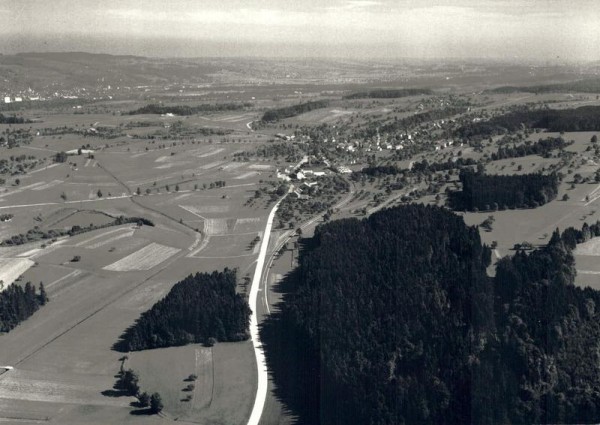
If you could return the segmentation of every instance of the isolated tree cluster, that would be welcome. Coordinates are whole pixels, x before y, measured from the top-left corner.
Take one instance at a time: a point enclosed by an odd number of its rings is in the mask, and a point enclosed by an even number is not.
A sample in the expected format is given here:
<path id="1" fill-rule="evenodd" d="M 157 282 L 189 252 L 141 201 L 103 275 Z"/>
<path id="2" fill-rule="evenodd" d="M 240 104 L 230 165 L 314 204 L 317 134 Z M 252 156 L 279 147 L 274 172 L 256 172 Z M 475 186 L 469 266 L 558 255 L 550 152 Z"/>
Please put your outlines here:
<path id="1" fill-rule="evenodd" d="M 263 114 L 262 119 L 263 122 L 272 122 L 302 114 L 313 110 L 327 107 L 330 103 L 326 100 L 319 100 L 315 101 L 307 102 L 296 105 L 276 109 L 272 109 L 268 110 Z"/>
<path id="2" fill-rule="evenodd" d="M 559 179 L 556 174 L 546 175 L 540 173 L 517 175 L 487 175 L 480 171 L 476 172 L 468 169 L 463 169 L 459 176 L 462 186 L 462 190 L 449 193 L 449 201 L 450 207 L 456 210 L 466 210 L 470 211 L 495 209 L 537 207 L 554 199 L 558 192 Z"/>
<path id="3" fill-rule="evenodd" d="M 137 320 L 135 324 L 125 331 L 115 348 L 121 351 L 134 351 L 162 347 L 177 346 L 193 343 L 208 343 L 211 338 L 220 341 L 237 341 L 249 339 L 249 326 L 250 308 L 242 295 L 236 293 L 236 272 L 226 268 L 222 272 L 198 273 L 191 275 L 174 285 L 170 292 Z"/>

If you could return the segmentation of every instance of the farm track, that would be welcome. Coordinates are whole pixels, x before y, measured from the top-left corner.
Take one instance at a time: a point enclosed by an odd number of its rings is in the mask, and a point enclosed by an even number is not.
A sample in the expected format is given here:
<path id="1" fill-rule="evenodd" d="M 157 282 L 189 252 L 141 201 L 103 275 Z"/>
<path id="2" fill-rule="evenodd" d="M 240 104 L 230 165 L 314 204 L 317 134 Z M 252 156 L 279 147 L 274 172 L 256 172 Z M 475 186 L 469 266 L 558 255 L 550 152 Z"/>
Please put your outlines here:
<path id="1" fill-rule="evenodd" d="M 191 226 L 186 224 L 167 214 L 161 211 L 145 205 L 137 201 L 136 196 L 132 192 L 130 188 L 121 180 L 115 175 L 104 167 L 100 162 L 97 162 L 97 166 L 104 171 L 125 189 L 129 195 L 131 202 L 143 209 L 149 210 L 166 218 L 170 220 L 195 232 L 197 230 Z"/>

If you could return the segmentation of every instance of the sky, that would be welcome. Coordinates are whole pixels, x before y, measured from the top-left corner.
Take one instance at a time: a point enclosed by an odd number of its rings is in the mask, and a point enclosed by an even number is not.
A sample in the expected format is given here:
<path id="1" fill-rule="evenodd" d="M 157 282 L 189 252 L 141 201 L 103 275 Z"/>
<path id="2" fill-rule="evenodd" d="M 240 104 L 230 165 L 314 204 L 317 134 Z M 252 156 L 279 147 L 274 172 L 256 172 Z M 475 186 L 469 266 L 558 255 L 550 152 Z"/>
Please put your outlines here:
<path id="1" fill-rule="evenodd" d="M 272 0 L 0 0 L 0 52 L 5 54 L 34 51 L 78 51 L 172 57 L 235 56 L 266 57 L 401 58 L 482 58 L 553 60 L 600 60 L 600 0 Z"/>

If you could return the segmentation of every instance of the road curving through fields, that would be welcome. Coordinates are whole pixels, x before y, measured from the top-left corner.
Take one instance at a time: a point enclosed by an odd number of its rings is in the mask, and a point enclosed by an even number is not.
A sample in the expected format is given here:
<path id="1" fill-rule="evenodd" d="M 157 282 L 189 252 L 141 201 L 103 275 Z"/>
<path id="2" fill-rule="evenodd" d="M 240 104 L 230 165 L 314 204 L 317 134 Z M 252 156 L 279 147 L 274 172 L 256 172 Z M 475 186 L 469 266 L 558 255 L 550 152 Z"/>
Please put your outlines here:
<path id="1" fill-rule="evenodd" d="M 257 312 L 257 306 L 258 294 L 266 258 L 272 226 L 276 212 L 281 202 L 287 195 L 286 193 L 274 206 L 269 214 L 262 239 L 259 253 L 250 291 L 249 300 L 250 308 L 252 312 L 250 320 L 250 331 L 257 364 L 258 376 L 258 384 L 254 403 L 250 417 L 248 421 L 248 425 L 258 425 L 262 414 L 267 394 L 268 382 L 268 372 L 263 348 L 260 341 Z M 291 186 L 290 191 L 294 188 Z"/>

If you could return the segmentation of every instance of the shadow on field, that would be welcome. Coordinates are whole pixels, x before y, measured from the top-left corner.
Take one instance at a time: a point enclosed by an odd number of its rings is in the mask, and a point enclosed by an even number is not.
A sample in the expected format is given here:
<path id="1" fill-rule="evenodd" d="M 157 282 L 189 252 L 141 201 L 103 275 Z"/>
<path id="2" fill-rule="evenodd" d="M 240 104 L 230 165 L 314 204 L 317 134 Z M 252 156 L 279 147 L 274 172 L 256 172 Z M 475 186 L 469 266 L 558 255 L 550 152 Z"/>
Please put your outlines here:
<path id="1" fill-rule="evenodd" d="M 119 339 L 115 342 L 111 348 L 112 350 L 117 352 L 126 353 L 130 351 L 130 348 L 127 339 L 128 335 L 132 332 L 132 330 L 135 326 L 139 320 L 136 320 L 133 324 L 128 327 L 119 337 Z"/>
<path id="2" fill-rule="evenodd" d="M 283 302 L 276 306 L 273 313 L 263 321 L 260 330 L 261 341 L 263 345 L 268 368 L 271 372 L 274 384 L 271 390 L 273 395 L 283 404 L 284 412 L 294 419 L 294 423 L 300 425 L 319 424 L 319 404 L 320 400 L 319 381 L 319 365 L 315 363 L 316 356 L 307 349 L 306 338 L 286 323 L 286 313 L 281 310 L 282 306 L 289 298 L 296 285 L 296 271 L 291 271 L 272 288 L 276 291 L 283 294 Z"/>
<path id="3" fill-rule="evenodd" d="M 146 408 L 144 409 L 134 410 L 130 412 L 130 415 L 139 416 L 153 415 L 151 408 Z"/>
<path id="4" fill-rule="evenodd" d="M 128 394 L 125 390 L 117 389 L 109 389 L 111 390 L 106 390 L 101 392 L 102 396 L 113 397 L 121 397 L 128 396 Z"/>

